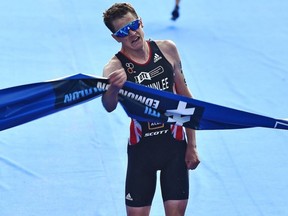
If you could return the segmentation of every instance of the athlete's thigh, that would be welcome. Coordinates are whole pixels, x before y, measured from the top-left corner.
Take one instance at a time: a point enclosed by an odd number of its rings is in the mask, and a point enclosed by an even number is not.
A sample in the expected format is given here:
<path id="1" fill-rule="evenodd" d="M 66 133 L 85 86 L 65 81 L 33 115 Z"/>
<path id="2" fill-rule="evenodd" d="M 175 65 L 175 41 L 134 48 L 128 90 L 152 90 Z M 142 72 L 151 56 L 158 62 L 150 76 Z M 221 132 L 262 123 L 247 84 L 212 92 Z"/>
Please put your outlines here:
<path id="1" fill-rule="evenodd" d="M 141 170 L 127 170 L 126 183 L 125 191 L 126 197 L 125 196 L 126 204 L 127 205 L 133 207 L 150 206 L 152 202 L 154 195 L 156 187 L 156 172 L 154 173 L 149 173 L 141 172 Z"/>
<path id="2" fill-rule="evenodd" d="M 153 169 L 142 152 L 139 155 L 138 148 L 130 148 L 128 158 L 128 164 L 126 177 L 125 198 L 127 206 L 136 207 L 150 206 L 152 202 L 154 195 L 156 187 L 156 170 Z"/>
<path id="3" fill-rule="evenodd" d="M 160 178 L 161 184 L 161 189 L 163 200 L 163 201 L 172 200 L 183 200 L 188 199 L 189 195 L 189 181 L 188 170 L 186 166 L 185 159 L 185 153 L 186 149 L 185 146 L 181 146 L 177 151 L 177 153 L 174 157 L 170 159 L 165 168 L 161 170 Z M 182 145 L 182 143 L 178 143 L 176 144 Z"/>

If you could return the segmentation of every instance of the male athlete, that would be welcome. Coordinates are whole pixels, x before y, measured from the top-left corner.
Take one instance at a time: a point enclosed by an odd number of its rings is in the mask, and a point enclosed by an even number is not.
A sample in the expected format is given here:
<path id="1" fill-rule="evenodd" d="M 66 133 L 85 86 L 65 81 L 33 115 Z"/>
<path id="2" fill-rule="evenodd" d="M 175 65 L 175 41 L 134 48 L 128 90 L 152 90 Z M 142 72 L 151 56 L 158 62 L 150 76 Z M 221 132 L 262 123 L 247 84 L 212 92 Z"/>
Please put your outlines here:
<path id="1" fill-rule="evenodd" d="M 189 193 L 189 187 L 188 170 L 196 168 L 200 162 L 197 154 L 195 134 L 194 130 L 181 128 L 181 126 L 155 123 L 151 122 L 141 122 L 131 118 L 130 131 L 130 136 L 128 146 L 128 163 L 126 181 L 125 195 L 127 216 L 148 216 L 149 214 L 156 186 L 156 173 L 160 170 L 160 183 L 166 216 L 180 216 L 184 215 L 186 209 Z M 118 103 L 118 95 L 119 91 L 127 80 L 143 85 L 165 91 L 171 92 L 189 97 L 193 97 L 192 96 L 186 84 L 182 71 L 180 58 L 176 46 L 172 41 L 166 40 L 153 41 L 144 39 L 143 24 L 142 20 L 131 5 L 127 3 L 116 3 L 103 13 L 104 23 L 112 31 L 112 36 L 117 42 L 121 43 L 121 49 L 108 63 L 104 68 L 103 75 L 108 78 L 111 85 L 102 97 L 102 101 L 103 105 L 108 112 L 114 111 Z"/>

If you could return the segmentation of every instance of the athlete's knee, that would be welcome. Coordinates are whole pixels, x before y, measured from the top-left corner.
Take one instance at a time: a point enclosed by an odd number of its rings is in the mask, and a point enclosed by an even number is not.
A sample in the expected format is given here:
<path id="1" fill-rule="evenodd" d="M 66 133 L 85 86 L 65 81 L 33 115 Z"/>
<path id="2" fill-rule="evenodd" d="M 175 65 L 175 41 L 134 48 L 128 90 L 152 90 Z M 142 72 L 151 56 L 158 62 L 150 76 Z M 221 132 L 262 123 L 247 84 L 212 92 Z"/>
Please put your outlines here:
<path id="1" fill-rule="evenodd" d="M 150 212 L 150 210 L 151 206 L 137 207 L 131 207 L 126 205 L 126 208 L 127 216 L 149 216 Z"/>
<path id="2" fill-rule="evenodd" d="M 186 209 L 188 201 L 189 200 L 168 200 L 164 202 L 165 212 L 166 216 L 184 216 Z"/>

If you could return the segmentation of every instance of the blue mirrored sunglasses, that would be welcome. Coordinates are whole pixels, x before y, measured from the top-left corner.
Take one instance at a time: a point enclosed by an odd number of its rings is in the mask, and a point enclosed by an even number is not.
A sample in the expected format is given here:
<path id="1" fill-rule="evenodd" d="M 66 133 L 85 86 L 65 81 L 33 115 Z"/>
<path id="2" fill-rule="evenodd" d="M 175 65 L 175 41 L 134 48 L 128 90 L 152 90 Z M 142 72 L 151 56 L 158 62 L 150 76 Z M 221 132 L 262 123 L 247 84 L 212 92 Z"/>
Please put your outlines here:
<path id="1" fill-rule="evenodd" d="M 116 31 L 113 35 L 119 37 L 124 37 L 128 36 L 129 32 L 129 30 L 135 31 L 139 28 L 140 24 L 140 19 L 137 19 L 129 23 L 120 29 Z"/>

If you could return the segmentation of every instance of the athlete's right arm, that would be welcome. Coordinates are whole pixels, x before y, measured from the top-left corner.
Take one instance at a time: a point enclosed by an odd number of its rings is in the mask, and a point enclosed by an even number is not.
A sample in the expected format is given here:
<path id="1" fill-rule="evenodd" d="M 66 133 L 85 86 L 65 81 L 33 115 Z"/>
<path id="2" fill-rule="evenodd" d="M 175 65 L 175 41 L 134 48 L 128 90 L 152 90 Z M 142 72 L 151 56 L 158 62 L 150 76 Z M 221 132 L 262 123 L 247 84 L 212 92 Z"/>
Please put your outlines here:
<path id="1" fill-rule="evenodd" d="M 110 85 L 106 92 L 103 94 L 102 99 L 102 103 L 105 109 L 109 112 L 111 112 L 116 109 L 118 102 L 118 95 L 119 91 L 123 86 L 127 79 L 127 76 L 121 64 L 118 59 L 113 58 L 104 68 L 103 72 L 103 76 L 108 78 L 109 80 Z"/>

